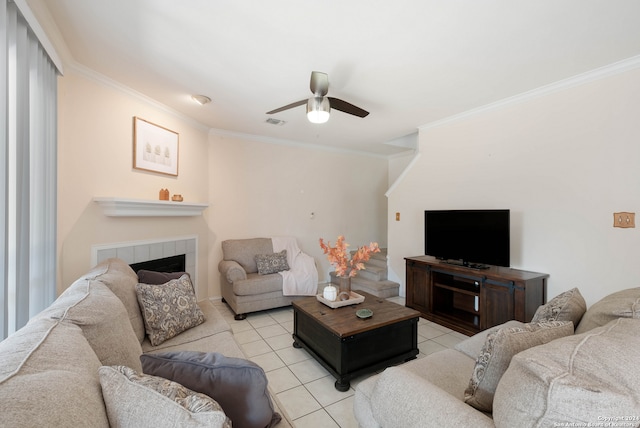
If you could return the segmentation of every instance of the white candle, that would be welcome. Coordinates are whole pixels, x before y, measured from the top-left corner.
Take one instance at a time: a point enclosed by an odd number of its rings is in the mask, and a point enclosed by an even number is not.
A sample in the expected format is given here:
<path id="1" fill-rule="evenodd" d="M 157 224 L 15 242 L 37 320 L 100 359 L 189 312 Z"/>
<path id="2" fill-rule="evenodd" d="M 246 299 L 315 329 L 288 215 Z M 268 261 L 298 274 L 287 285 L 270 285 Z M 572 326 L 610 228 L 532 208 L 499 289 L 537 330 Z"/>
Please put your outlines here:
<path id="1" fill-rule="evenodd" d="M 329 301 L 335 301 L 335 300 L 337 296 L 337 290 L 335 286 L 331 285 L 326 285 L 323 291 L 323 298 Z"/>

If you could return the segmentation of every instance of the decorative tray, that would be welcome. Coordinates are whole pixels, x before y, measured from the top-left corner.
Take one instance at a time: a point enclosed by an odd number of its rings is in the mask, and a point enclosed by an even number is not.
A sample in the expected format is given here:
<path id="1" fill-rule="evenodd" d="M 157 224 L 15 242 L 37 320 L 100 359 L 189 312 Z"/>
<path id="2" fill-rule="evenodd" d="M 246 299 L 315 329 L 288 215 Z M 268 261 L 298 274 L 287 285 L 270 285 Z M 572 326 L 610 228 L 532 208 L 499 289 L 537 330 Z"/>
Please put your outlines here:
<path id="1" fill-rule="evenodd" d="M 332 308 L 336 308 L 361 303 L 365 300 L 364 296 L 351 291 L 349 300 L 342 300 L 330 301 L 325 299 L 322 294 L 316 295 L 318 301 Z"/>

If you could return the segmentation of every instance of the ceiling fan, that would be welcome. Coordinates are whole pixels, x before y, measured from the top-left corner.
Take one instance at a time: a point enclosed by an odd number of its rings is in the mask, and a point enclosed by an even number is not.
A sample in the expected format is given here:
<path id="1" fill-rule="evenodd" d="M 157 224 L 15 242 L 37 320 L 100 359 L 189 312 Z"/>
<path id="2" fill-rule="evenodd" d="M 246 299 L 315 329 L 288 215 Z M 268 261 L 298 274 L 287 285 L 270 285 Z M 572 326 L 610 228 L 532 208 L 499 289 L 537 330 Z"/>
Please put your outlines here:
<path id="1" fill-rule="evenodd" d="M 340 99 L 326 96 L 329 86 L 328 75 L 325 73 L 314 71 L 311 73 L 310 86 L 313 96 L 308 99 L 301 100 L 276 109 L 268 112 L 265 114 L 273 114 L 305 104 L 307 105 L 307 117 L 310 122 L 315 123 L 323 123 L 329 120 L 331 108 L 353 115 L 364 118 L 370 113 L 354 105 Z"/>

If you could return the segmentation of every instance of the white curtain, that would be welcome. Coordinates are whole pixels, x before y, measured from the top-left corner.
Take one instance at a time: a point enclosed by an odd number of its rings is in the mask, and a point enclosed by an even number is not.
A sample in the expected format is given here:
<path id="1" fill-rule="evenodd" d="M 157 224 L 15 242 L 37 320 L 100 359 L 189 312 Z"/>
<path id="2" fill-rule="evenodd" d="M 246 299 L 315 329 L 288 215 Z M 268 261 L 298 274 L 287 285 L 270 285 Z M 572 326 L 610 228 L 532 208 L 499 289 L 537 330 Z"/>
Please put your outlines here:
<path id="1" fill-rule="evenodd" d="M 25 18 L 25 13 L 32 18 L 31 10 L 25 10 L 24 1 L 19 8 L 13 1 L 0 0 L 0 101 L 0 200 L 0 292 L 2 315 L 0 322 L 0 340 L 20 328 L 33 316 L 50 304 L 55 299 L 56 281 L 56 255 L 57 123 L 57 69 Z"/>

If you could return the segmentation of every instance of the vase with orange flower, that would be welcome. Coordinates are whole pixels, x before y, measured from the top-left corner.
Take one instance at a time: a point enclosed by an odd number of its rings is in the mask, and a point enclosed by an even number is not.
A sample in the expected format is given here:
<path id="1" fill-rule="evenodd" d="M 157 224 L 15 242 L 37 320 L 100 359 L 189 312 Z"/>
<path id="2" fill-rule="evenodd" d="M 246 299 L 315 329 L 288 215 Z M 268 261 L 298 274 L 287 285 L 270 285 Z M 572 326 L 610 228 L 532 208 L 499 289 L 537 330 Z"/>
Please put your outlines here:
<path id="1" fill-rule="evenodd" d="M 349 258 L 349 253 L 347 249 L 349 245 L 345 240 L 344 235 L 339 235 L 335 245 L 331 247 L 331 243 L 320 238 L 320 246 L 330 263 L 334 266 L 336 275 L 339 281 L 338 300 L 348 300 L 351 296 L 351 279 L 357 275 L 358 271 L 365 268 L 364 263 L 369 260 L 372 253 L 380 252 L 379 246 L 376 242 L 372 242 L 368 245 L 359 247 Z"/>

